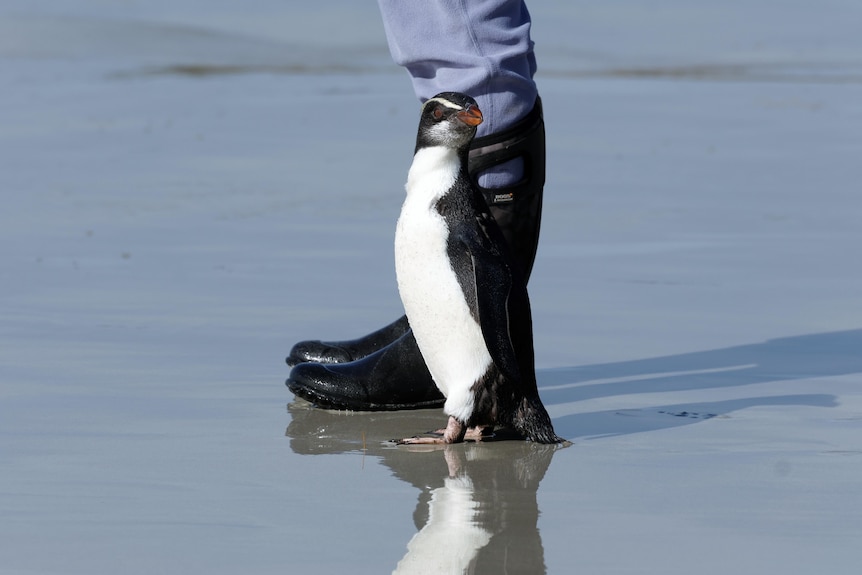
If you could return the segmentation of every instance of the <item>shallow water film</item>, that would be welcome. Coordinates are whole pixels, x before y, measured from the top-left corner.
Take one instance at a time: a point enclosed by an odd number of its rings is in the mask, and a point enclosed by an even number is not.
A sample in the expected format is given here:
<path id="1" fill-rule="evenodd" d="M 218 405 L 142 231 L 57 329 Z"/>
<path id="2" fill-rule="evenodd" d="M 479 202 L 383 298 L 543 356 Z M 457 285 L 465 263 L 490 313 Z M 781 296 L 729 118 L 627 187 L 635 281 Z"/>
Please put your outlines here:
<path id="1" fill-rule="evenodd" d="M 862 563 L 862 290 L 861 227 L 862 7 L 845 2 L 696 2 L 531 3 L 547 130 L 548 170 L 541 244 L 530 284 L 540 394 L 568 448 L 499 440 L 436 448 L 396 447 L 387 440 L 442 426 L 443 412 L 349 413 L 318 410 L 286 390 L 284 356 L 298 339 L 355 337 L 400 316 L 391 246 L 414 142 L 418 106 L 405 73 L 391 62 L 375 3 L 185 0 L 42 2 L 7 0 L 0 9 L 0 444 L 0 574 L 302 573 L 700 573 L 855 574 Z"/>

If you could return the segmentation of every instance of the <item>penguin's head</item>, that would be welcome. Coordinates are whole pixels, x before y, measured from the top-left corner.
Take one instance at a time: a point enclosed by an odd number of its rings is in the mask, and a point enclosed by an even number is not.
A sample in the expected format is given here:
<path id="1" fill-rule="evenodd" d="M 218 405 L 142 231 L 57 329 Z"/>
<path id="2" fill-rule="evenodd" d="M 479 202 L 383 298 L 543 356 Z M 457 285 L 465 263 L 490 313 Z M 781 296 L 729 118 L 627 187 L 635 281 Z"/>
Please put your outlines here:
<path id="1" fill-rule="evenodd" d="M 465 94 L 454 92 L 443 92 L 431 98 L 424 103 L 421 114 L 417 142 L 417 150 L 424 147 L 441 146 L 461 150 L 467 148 L 475 135 L 478 126 L 483 120 L 482 114 L 475 100 Z"/>

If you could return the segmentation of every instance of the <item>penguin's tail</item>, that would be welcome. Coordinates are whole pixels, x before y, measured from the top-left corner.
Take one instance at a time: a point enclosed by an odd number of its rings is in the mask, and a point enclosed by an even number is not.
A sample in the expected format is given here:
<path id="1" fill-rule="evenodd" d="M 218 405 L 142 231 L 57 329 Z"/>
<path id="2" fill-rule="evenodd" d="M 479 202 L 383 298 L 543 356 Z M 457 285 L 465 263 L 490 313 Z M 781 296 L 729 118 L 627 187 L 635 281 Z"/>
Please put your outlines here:
<path id="1" fill-rule="evenodd" d="M 517 407 L 513 420 L 513 427 L 529 441 L 546 444 L 563 443 L 565 440 L 556 435 L 550 417 L 538 396 L 523 398 Z"/>

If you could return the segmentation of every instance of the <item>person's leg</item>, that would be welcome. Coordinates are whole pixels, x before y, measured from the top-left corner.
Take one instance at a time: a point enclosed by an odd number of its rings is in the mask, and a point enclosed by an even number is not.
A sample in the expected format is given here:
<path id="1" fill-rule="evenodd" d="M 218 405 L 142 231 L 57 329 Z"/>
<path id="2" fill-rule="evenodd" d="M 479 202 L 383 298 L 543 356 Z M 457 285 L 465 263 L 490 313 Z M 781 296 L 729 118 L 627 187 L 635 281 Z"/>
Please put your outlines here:
<path id="1" fill-rule="evenodd" d="M 535 70 L 528 11 L 521 0 L 378 0 L 393 59 L 409 71 L 417 97 L 422 101 L 442 91 L 460 91 L 475 97 L 485 118 L 470 153 L 469 173 L 481 188 L 518 261 L 529 276 L 537 247 L 544 179 L 544 125 L 533 77 Z M 442 405 L 443 398 L 427 371 L 405 317 L 361 339 L 339 342 L 304 341 L 295 345 L 286 361 L 295 366 L 286 384 L 297 395 L 325 407 L 348 409 L 402 409 Z"/>
<path id="2" fill-rule="evenodd" d="M 537 89 L 533 79 L 536 65 L 530 33 L 531 21 L 523 0 L 442 0 L 430 1 L 378 0 L 390 51 L 394 61 L 408 70 L 415 93 L 421 102 L 443 91 L 456 91 L 471 95 L 482 110 L 484 121 L 478 128 L 477 139 L 506 130 L 532 110 L 537 97 Z M 516 160 L 487 170 L 479 177 L 482 185 L 490 188 L 507 186 L 522 179 L 523 171 L 520 161 Z"/>
<path id="3" fill-rule="evenodd" d="M 471 147 L 468 169 L 484 195 L 527 276 L 531 270 L 538 238 L 541 192 L 544 182 L 544 136 L 542 124 L 541 160 L 537 159 L 538 151 L 524 147 L 523 139 L 542 122 L 535 81 L 536 61 L 530 36 L 531 20 L 524 0 L 378 0 L 393 61 L 408 70 L 416 95 L 422 102 L 442 91 L 456 91 L 471 95 L 482 110 L 484 120 Z M 526 197 L 538 205 L 527 207 Z"/>

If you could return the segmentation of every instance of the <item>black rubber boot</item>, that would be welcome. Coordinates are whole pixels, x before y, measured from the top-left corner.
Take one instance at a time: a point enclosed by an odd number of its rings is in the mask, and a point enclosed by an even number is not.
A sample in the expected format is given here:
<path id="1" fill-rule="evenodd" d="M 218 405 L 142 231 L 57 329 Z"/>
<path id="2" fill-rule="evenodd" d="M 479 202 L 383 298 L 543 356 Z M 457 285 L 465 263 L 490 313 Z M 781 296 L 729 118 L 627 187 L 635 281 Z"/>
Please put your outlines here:
<path id="1" fill-rule="evenodd" d="M 515 261 L 522 266 L 523 277 L 528 281 L 534 264 L 538 245 L 542 208 L 542 201 L 546 172 L 545 149 L 545 134 L 541 100 L 537 99 L 534 109 L 523 119 L 506 131 L 474 139 L 468 158 L 468 171 L 474 183 L 483 194 L 493 216 L 512 251 Z M 479 183 L 479 175 L 490 168 L 519 157 L 523 159 L 524 175 L 520 181 L 504 188 L 484 188 Z"/>
<path id="2" fill-rule="evenodd" d="M 294 367 L 286 384 L 295 394 L 322 408 L 362 411 L 379 411 L 427 408 L 441 406 L 445 399 L 434 383 L 426 367 L 412 333 L 409 329 L 404 335 L 388 345 L 365 357 L 352 362 L 338 364 L 302 363 Z"/>
<path id="3" fill-rule="evenodd" d="M 359 410 L 386 410 L 413 409 L 441 406 L 445 400 L 430 376 L 410 330 L 406 316 L 360 339 L 337 342 L 307 341 L 296 343 L 287 359 L 288 364 L 294 366 L 286 383 L 294 394 L 324 408 Z M 471 147 L 468 168 L 471 177 L 482 192 L 490 208 L 526 277 L 531 273 L 538 243 L 545 172 L 545 136 L 541 102 L 537 100 L 536 105 L 528 115 L 506 131 L 475 139 Z M 524 163 L 524 178 L 513 185 L 503 188 L 487 189 L 478 185 L 478 175 L 489 168 L 520 157 Z"/>

